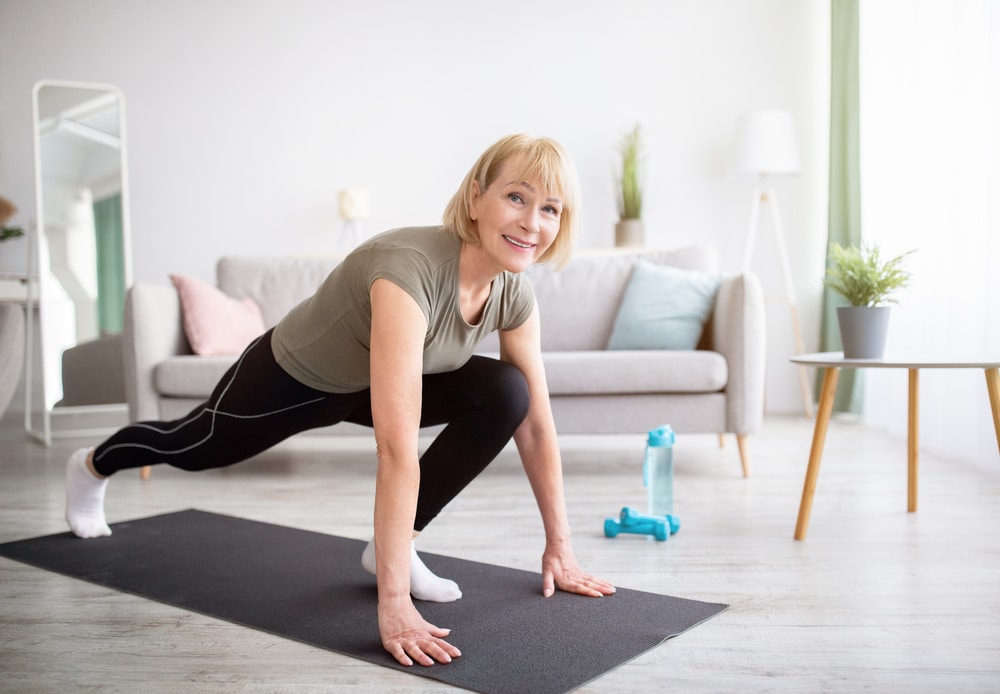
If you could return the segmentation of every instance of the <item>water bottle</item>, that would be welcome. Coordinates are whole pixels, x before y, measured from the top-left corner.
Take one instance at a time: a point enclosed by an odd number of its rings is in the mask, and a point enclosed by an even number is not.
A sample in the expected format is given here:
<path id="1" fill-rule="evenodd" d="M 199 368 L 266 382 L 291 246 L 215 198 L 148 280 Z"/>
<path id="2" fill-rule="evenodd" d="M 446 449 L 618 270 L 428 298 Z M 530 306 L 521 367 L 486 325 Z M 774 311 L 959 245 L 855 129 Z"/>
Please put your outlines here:
<path id="1" fill-rule="evenodd" d="M 673 463 L 672 450 L 675 440 L 675 435 L 669 424 L 648 431 L 647 444 L 644 463 L 644 483 L 648 490 L 648 499 L 649 515 L 660 517 L 673 514 Z"/>

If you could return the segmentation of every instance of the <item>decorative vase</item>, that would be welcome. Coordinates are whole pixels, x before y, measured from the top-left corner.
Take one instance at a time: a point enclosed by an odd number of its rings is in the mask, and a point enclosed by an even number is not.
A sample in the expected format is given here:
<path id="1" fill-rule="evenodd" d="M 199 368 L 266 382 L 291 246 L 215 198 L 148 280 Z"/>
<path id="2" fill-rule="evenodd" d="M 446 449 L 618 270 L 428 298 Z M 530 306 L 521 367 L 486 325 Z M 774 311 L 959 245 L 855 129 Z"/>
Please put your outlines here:
<path id="1" fill-rule="evenodd" d="M 640 247 L 644 245 L 644 227 L 641 219 L 630 218 L 620 220 L 615 227 L 615 245 L 619 247 Z"/>
<path id="2" fill-rule="evenodd" d="M 886 306 L 865 307 L 855 306 L 842 306 L 837 308 L 837 315 L 844 357 L 850 359 L 879 359 L 884 356 L 890 315 L 890 307 Z"/>

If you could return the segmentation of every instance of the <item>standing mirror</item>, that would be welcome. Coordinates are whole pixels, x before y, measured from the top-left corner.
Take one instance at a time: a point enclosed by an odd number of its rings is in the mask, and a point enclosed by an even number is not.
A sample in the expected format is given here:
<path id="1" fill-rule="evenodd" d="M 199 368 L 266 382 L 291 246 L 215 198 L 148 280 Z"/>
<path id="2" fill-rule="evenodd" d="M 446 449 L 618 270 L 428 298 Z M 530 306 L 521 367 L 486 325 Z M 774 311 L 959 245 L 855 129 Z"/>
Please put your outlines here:
<path id="1" fill-rule="evenodd" d="M 37 277 L 37 297 L 29 295 L 29 309 L 37 299 L 37 321 L 28 320 L 25 425 L 29 434 L 48 445 L 56 435 L 81 435 L 117 426 L 126 414 L 121 336 L 125 290 L 132 284 L 124 100 L 121 91 L 112 85 L 47 80 L 36 83 L 33 93 L 36 222 L 31 245 L 29 274 Z M 32 396 L 41 391 L 41 403 L 34 405 Z"/>

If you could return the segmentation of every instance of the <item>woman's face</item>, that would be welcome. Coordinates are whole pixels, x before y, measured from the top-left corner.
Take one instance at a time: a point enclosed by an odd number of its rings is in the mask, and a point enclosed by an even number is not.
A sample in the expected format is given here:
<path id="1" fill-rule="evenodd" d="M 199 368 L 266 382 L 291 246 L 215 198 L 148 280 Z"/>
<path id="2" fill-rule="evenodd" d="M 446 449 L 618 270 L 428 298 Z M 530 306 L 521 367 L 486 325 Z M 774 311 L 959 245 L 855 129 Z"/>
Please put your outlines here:
<path id="1" fill-rule="evenodd" d="M 487 256 L 507 271 L 520 272 L 526 269 L 548 250 L 558 234 L 563 203 L 554 192 L 543 190 L 537 181 L 518 180 L 513 176 L 518 167 L 508 161 L 503 166 L 499 175 L 484 192 L 475 183 L 471 210 L 478 230 L 481 247 Z"/>

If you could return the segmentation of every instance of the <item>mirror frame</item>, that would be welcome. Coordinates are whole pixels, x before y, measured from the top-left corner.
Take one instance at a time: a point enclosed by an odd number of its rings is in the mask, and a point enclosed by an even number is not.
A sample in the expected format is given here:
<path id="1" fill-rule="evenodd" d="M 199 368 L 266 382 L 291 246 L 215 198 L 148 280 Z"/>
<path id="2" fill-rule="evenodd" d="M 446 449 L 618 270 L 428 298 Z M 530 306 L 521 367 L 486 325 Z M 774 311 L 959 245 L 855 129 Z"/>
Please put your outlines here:
<path id="1" fill-rule="evenodd" d="M 49 263 L 44 202 L 41 141 L 42 135 L 39 97 L 42 89 L 56 87 L 107 92 L 116 96 L 118 112 L 118 146 L 121 193 L 123 278 L 126 291 L 133 285 L 132 265 L 129 184 L 126 127 L 126 109 L 124 95 L 118 87 L 109 84 L 51 79 L 37 81 L 32 90 L 33 135 L 36 217 L 29 240 L 28 275 L 37 281 L 28 283 L 26 340 L 25 417 L 25 431 L 33 438 L 49 446 L 54 436 L 81 436 L 108 432 L 108 425 L 53 430 L 55 416 L 63 416 L 86 419 L 88 415 L 127 415 L 127 403 L 91 405 L 56 406 L 50 403 L 49 394 L 53 380 L 59 377 L 59 373 L 50 373 L 46 351 L 46 321 L 48 317 L 45 301 L 52 278 L 49 272 L 42 272 L 43 263 Z M 35 428 L 33 403 L 36 326 L 37 330 L 37 344 L 41 362 L 39 373 L 42 391 L 41 428 Z"/>

